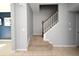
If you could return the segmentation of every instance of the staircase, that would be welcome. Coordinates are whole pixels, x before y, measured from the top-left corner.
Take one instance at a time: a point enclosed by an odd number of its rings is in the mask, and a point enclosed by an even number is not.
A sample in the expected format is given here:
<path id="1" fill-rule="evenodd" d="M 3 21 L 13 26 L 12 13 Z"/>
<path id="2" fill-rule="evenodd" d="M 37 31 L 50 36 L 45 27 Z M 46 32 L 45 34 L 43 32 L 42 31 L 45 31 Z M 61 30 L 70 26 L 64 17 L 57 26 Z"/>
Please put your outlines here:
<path id="1" fill-rule="evenodd" d="M 42 21 L 42 38 L 44 36 L 44 32 L 45 33 L 56 24 L 57 24 L 58 20 L 58 11 L 54 12 L 56 13 L 50 15 L 45 21 Z"/>
<path id="2" fill-rule="evenodd" d="M 57 24 L 58 20 L 58 12 L 55 12 L 55 13 L 51 15 L 44 21 L 42 21 L 42 37 L 40 36 L 33 36 L 31 40 L 30 41 L 28 49 L 30 51 L 47 51 L 52 50 L 52 46 L 53 48 L 52 43 L 51 45 L 49 41 L 44 41 L 43 38 L 44 34 L 49 30 L 56 24 Z"/>

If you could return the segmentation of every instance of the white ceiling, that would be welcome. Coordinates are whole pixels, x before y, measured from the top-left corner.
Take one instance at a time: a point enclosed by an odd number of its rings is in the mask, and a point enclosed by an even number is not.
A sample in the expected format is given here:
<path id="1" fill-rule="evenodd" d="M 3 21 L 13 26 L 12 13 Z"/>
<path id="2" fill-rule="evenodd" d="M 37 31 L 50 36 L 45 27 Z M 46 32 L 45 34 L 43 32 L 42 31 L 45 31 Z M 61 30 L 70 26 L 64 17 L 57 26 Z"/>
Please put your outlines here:
<path id="1" fill-rule="evenodd" d="M 10 12 L 11 10 L 10 3 L 0 3 L 0 12 Z"/>

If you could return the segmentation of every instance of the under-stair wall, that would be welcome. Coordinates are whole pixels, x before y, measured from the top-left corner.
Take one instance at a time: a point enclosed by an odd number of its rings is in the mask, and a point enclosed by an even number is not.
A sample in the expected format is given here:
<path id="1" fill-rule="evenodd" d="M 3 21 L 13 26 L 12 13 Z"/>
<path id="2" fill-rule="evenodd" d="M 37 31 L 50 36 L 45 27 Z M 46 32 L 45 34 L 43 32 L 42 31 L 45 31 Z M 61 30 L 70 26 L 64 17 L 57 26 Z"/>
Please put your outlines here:
<path id="1" fill-rule="evenodd" d="M 54 45 L 52 46 L 59 47 L 76 47 L 76 27 L 75 29 L 76 25 L 75 23 L 76 23 L 75 19 L 75 15 L 73 13 L 69 12 L 68 7 L 68 5 L 66 4 L 60 4 L 57 6 L 59 6 L 58 10 L 59 8 L 58 13 L 58 18 L 59 22 L 50 29 L 44 34 L 44 40 L 47 41 L 48 41 L 52 44 Z"/>

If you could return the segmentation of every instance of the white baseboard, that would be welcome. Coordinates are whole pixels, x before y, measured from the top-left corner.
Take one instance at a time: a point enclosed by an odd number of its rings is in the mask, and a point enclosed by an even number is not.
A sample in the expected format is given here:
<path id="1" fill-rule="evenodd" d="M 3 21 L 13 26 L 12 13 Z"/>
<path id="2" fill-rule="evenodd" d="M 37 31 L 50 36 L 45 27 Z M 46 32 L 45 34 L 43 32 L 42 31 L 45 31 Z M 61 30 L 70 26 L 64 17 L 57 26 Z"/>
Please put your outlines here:
<path id="1" fill-rule="evenodd" d="M 29 42 L 32 36 L 30 38 L 29 37 L 26 45 L 26 49 L 16 49 L 16 51 L 27 51 L 28 49 Z"/>
<path id="2" fill-rule="evenodd" d="M 57 44 L 57 45 L 53 43 L 53 42 L 49 40 L 44 37 L 43 40 L 46 41 L 47 41 L 51 44 L 52 44 L 53 47 L 77 47 L 77 45 L 63 45 Z"/>
<path id="3" fill-rule="evenodd" d="M 53 47 L 77 47 L 77 45 L 53 45 Z"/>
<path id="4" fill-rule="evenodd" d="M 45 41 L 49 41 L 49 39 L 48 39 L 44 36 L 43 40 Z"/>
<path id="5" fill-rule="evenodd" d="M 8 40 L 2 39 L 4 40 L 0 40 L 0 41 L 4 41 L 5 43 L 5 41 L 10 42 L 13 40 Z"/>
<path id="6" fill-rule="evenodd" d="M 27 51 L 27 49 L 16 49 L 16 51 Z"/>
<path id="7" fill-rule="evenodd" d="M 29 39 L 28 37 L 27 46 L 26 45 L 27 49 L 28 49 L 29 44 L 32 37 L 32 35 Z"/>

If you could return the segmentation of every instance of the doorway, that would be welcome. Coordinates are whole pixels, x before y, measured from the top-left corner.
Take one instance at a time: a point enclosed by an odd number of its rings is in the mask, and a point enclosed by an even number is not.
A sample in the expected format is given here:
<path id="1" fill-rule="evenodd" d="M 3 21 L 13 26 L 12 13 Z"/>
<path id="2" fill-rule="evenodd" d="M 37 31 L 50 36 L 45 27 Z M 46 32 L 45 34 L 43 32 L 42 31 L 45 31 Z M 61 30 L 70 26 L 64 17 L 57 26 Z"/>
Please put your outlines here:
<path id="1" fill-rule="evenodd" d="M 11 10 L 10 3 L 3 3 L 1 4 L 0 2 L 0 55 L 9 55 L 11 50 Z"/>

